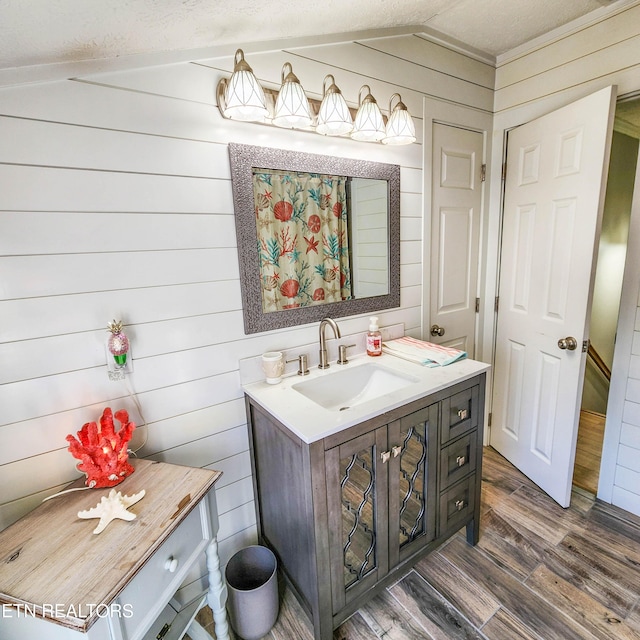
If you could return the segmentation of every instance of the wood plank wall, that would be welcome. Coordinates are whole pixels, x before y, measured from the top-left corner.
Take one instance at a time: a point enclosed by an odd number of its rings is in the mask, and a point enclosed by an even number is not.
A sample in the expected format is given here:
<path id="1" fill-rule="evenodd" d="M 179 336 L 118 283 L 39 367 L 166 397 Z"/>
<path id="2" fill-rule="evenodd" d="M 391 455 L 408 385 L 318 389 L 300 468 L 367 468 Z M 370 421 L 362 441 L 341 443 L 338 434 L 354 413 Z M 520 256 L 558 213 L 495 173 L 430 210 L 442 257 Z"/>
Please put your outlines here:
<path id="1" fill-rule="evenodd" d="M 128 409 L 136 423 L 142 419 L 129 393 L 135 390 L 148 427 L 138 430 L 132 443 L 140 455 L 175 463 L 220 469 L 225 473 L 217 488 L 222 560 L 255 538 L 255 519 L 245 414 L 237 360 L 268 350 L 311 343 L 317 339 L 316 325 L 250 336 L 244 335 L 227 143 L 233 141 L 401 164 L 401 308 L 380 313 L 381 325 L 403 322 L 409 335 L 421 336 L 423 193 L 423 152 L 420 144 L 393 148 L 223 120 L 215 105 L 215 85 L 233 67 L 231 57 L 0 88 L 0 530 L 78 475 L 64 438 L 98 417 L 105 406 Z M 421 141 L 423 97 L 489 114 L 493 103 L 494 70 L 490 65 L 413 35 L 246 55 L 264 85 L 278 87 L 282 63 L 289 61 L 309 94 L 319 98 L 324 75 L 332 72 L 348 101 L 355 106 L 360 85 L 368 83 L 384 111 L 392 93 L 399 91 L 413 115 Z M 114 318 L 123 320 L 131 340 L 134 370 L 125 383 L 108 381 L 105 363 L 106 323 Z M 369 322 L 365 316 L 340 320 L 343 333 L 365 331 Z"/>
<path id="2" fill-rule="evenodd" d="M 640 91 L 640 2 L 631 2 L 595 24 L 585 21 L 575 26 L 573 30 L 530 50 L 514 51 L 497 58 L 494 133 L 494 166 L 503 161 L 499 158 L 504 130 L 532 119 L 608 85 L 617 84 L 619 96 Z M 616 384 L 621 391 L 619 401 L 610 402 L 600 484 L 599 497 L 640 516 L 640 327 L 635 319 L 636 314 L 640 317 L 638 302 L 639 275 L 625 294 L 631 298 L 631 318 L 629 322 L 620 321 L 617 335 L 618 345 L 627 344 L 626 352 L 614 362 L 613 374 L 619 381 L 612 380 L 612 395 Z M 496 229 L 496 201 L 499 191 L 495 182 L 492 186 L 492 228 Z M 632 251 L 628 256 L 633 271 L 640 275 L 640 257 Z M 624 326 L 628 336 L 620 333 Z"/>
<path id="3" fill-rule="evenodd" d="M 387 266 L 389 262 L 387 235 L 387 189 L 384 181 L 362 179 L 351 183 L 351 207 L 358 213 L 351 227 L 351 273 L 353 290 L 355 297 L 366 296 L 384 295 L 388 292 L 389 279 Z"/>
<path id="4" fill-rule="evenodd" d="M 578 21 L 574 29 L 567 32 L 562 31 L 556 38 L 535 47 L 518 49 L 498 57 L 496 72 L 495 109 L 496 125 L 503 123 L 513 126 L 536 111 L 531 105 L 538 105 L 539 115 L 611 84 L 618 85 L 618 96 L 640 90 L 640 3 L 636 1 L 621 8 L 596 22 Z"/>

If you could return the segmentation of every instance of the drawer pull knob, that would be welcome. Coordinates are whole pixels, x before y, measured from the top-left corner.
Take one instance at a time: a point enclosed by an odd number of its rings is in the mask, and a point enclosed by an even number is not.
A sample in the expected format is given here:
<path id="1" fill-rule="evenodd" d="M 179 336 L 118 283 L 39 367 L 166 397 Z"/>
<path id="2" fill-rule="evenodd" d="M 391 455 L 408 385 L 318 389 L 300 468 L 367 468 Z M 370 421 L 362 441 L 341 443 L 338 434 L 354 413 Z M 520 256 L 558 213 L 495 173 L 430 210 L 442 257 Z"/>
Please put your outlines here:
<path id="1" fill-rule="evenodd" d="M 171 628 L 171 624 L 166 623 L 156 637 L 156 640 L 163 640 L 164 637 L 168 632 Z"/>
<path id="2" fill-rule="evenodd" d="M 457 466 L 460 467 L 464 466 L 464 465 L 466 462 L 466 456 L 458 456 L 456 459 Z"/>
<path id="3" fill-rule="evenodd" d="M 392 449 L 392 451 L 394 458 L 401 454 L 402 448 L 401 446 L 394 446 Z"/>
<path id="4" fill-rule="evenodd" d="M 455 502 L 455 506 L 457 510 L 457 511 L 461 511 L 466 505 L 464 500 L 458 500 Z"/>
<path id="5" fill-rule="evenodd" d="M 460 419 L 463 420 L 467 419 L 468 415 L 468 410 L 466 409 L 461 409 L 459 410 L 458 410 L 457 414 Z"/>
<path id="6" fill-rule="evenodd" d="M 383 464 L 387 462 L 390 459 L 391 455 L 391 451 L 381 452 L 381 459 Z"/>
<path id="7" fill-rule="evenodd" d="M 168 572 L 173 573 L 175 572 L 177 568 L 179 563 L 178 559 L 171 556 L 165 562 L 165 570 L 170 571 Z"/>

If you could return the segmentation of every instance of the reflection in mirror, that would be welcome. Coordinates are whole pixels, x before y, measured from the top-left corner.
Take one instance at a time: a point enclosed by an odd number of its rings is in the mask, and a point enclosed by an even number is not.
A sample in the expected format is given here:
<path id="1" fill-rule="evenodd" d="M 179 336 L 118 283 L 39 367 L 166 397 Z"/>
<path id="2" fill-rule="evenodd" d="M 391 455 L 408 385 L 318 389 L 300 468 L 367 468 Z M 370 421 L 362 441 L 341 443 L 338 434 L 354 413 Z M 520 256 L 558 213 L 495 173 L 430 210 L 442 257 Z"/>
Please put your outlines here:
<path id="1" fill-rule="evenodd" d="M 355 298 L 361 298 L 389 294 L 389 241 L 387 198 L 388 186 L 386 180 L 351 178 L 349 209 L 352 222 L 352 254 L 353 294 Z"/>
<path id="2" fill-rule="evenodd" d="M 399 166 L 337 158 L 243 145 L 229 144 L 245 327 L 245 332 L 250 333 L 316 321 L 327 315 L 337 317 L 399 306 Z"/>
<path id="3" fill-rule="evenodd" d="M 349 239 L 351 226 L 347 212 L 347 177 L 303 172 L 274 171 L 261 168 L 252 169 L 263 313 L 351 299 L 353 295 L 351 276 L 350 244 Z"/>

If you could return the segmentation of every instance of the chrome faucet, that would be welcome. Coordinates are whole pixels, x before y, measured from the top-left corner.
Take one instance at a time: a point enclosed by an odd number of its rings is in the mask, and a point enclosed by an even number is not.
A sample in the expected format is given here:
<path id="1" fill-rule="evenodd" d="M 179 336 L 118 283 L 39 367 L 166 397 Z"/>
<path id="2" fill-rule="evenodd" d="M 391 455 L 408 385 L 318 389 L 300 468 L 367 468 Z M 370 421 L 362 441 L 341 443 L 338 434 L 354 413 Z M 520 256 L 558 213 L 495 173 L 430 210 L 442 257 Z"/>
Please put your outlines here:
<path id="1" fill-rule="evenodd" d="M 327 317 L 321 320 L 319 328 L 319 339 L 320 343 L 319 360 L 318 368 L 323 369 L 329 368 L 326 345 L 325 330 L 326 325 L 330 325 L 333 330 L 335 338 L 340 338 L 341 336 L 339 328 L 336 322 L 332 319 Z"/>

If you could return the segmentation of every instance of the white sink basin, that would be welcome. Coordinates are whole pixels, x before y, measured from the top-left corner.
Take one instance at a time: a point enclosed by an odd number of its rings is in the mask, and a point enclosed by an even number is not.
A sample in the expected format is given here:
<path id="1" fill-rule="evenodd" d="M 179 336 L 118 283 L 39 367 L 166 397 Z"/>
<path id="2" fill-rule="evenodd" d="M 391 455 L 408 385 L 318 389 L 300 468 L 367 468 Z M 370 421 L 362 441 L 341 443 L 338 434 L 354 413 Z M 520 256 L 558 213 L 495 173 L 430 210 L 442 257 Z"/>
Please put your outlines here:
<path id="1" fill-rule="evenodd" d="M 291 388 L 326 409 L 340 411 L 354 407 L 388 394 L 420 381 L 417 377 L 395 371 L 374 363 L 368 363 L 362 365 L 331 370 L 321 377 L 293 384 Z"/>

